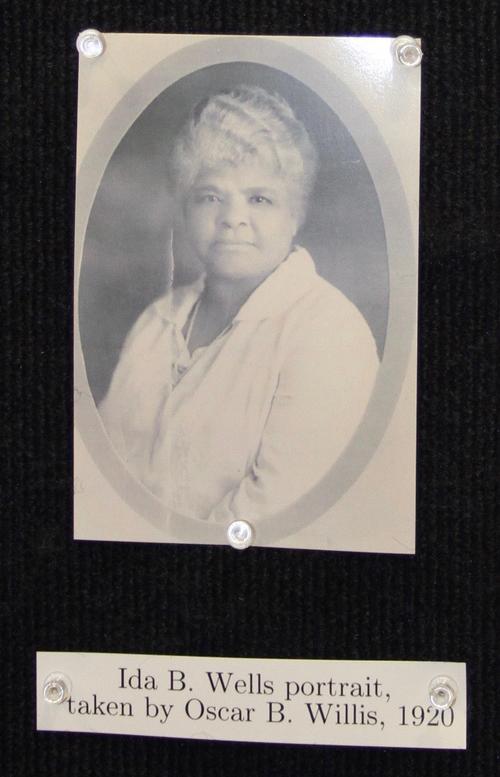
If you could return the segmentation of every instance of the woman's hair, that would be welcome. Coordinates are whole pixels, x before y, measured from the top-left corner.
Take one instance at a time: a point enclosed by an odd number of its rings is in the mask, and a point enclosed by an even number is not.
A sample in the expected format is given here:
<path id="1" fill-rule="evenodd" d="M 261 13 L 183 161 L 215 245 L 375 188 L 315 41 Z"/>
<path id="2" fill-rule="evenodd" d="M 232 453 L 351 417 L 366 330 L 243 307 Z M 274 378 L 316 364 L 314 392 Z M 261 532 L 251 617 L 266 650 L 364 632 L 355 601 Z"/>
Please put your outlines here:
<path id="1" fill-rule="evenodd" d="M 276 94 L 271 94 L 258 86 L 242 85 L 229 92 L 222 92 L 204 99 L 195 107 L 175 142 L 170 161 L 170 172 L 175 191 L 182 198 L 200 174 L 212 169 L 225 162 L 236 166 L 257 157 L 268 163 L 271 167 L 287 184 L 293 199 L 295 215 L 299 223 L 303 223 L 308 199 L 313 187 L 317 164 L 317 155 L 304 126 L 295 116 L 290 106 L 285 99 Z"/>

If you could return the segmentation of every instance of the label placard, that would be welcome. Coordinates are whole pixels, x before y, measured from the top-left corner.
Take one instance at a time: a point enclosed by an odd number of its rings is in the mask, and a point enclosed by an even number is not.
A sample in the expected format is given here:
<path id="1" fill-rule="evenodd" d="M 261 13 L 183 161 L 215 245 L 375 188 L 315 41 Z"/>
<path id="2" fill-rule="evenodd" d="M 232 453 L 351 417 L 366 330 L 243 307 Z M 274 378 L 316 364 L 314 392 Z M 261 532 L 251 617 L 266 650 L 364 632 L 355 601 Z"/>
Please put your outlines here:
<path id="1" fill-rule="evenodd" d="M 425 662 L 304 660 L 46 652 L 37 653 L 37 729 L 48 731 L 65 731 L 256 742 L 332 745 L 452 749 L 466 749 L 466 666 L 462 663 Z M 437 676 L 450 676 L 458 688 L 455 705 L 445 710 L 438 710 L 429 702 L 429 683 Z M 45 680 L 55 672 L 62 672 L 71 680 L 71 691 L 67 700 L 59 704 L 47 702 L 44 697 Z"/>

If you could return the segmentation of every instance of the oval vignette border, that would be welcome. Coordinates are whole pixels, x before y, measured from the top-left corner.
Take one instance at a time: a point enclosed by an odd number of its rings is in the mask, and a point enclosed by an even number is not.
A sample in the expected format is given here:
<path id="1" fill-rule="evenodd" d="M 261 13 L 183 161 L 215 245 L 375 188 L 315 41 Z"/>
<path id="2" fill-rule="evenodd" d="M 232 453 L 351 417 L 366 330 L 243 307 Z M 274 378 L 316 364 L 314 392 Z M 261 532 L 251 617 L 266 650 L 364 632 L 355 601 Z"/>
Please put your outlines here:
<path id="1" fill-rule="evenodd" d="M 131 474 L 114 449 L 105 432 L 88 383 L 79 330 L 78 287 L 86 228 L 92 205 L 106 167 L 117 146 L 135 120 L 158 95 L 180 78 L 196 71 L 208 65 L 241 61 L 253 62 L 285 72 L 310 88 L 337 114 L 361 150 L 377 192 L 386 233 L 389 268 L 390 304 L 384 354 L 371 397 L 362 420 L 346 448 L 330 470 L 315 487 L 291 507 L 259 522 L 255 545 L 264 546 L 283 539 L 315 521 L 335 504 L 360 476 L 372 458 L 385 433 L 397 403 L 404 380 L 416 327 L 416 284 L 415 247 L 407 201 L 397 168 L 376 124 L 360 100 L 342 80 L 324 64 L 289 44 L 266 38 L 229 36 L 191 43 L 163 59 L 132 86 L 101 126 L 91 144 L 78 173 L 75 251 L 75 391 L 81 399 L 75 403 L 75 423 L 89 452 L 105 478 L 130 507 L 166 534 L 166 542 L 178 541 L 208 544 L 227 544 L 226 527 L 173 513 Z M 358 127 L 363 127 L 363 139 L 359 139 Z"/>

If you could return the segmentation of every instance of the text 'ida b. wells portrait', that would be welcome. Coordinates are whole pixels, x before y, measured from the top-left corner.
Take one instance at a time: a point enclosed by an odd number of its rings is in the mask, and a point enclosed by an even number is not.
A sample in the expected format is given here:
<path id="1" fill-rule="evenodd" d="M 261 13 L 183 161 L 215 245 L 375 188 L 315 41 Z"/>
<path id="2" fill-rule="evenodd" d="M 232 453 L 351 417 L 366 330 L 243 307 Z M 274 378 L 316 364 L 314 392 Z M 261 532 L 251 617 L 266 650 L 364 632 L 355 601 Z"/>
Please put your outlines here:
<path id="1" fill-rule="evenodd" d="M 416 326 L 420 71 L 397 62 L 391 38 L 288 38 L 128 35 L 108 35 L 104 55 L 80 63 L 75 278 L 75 537 L 80 539 L 227 544 L 228 527 L 241 521 L 254 545 L 399 553 L 414 553 Z"/>

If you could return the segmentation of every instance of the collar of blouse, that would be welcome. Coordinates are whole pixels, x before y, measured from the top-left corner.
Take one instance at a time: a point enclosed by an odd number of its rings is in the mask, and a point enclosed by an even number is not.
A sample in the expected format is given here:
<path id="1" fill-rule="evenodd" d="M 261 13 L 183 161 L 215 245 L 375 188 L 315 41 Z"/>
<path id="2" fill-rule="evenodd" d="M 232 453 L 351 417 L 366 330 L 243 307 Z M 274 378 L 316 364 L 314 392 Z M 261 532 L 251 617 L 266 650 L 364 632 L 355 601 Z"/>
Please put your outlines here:
<path id="1" fill-rule="evenodd" d="M 297 247 L 254 291 L 236 314 L 234 320 L 262 320 L 282 313 L 314 287 L 318 278 L 313 260 L 306 249 Z M 180 289 L 175 293 L 159 300 L 160 313 L 164 320 L 183 327 L 189 314 L 204 289 L 204 276 L 201 276 L 194 284 Z"/>

